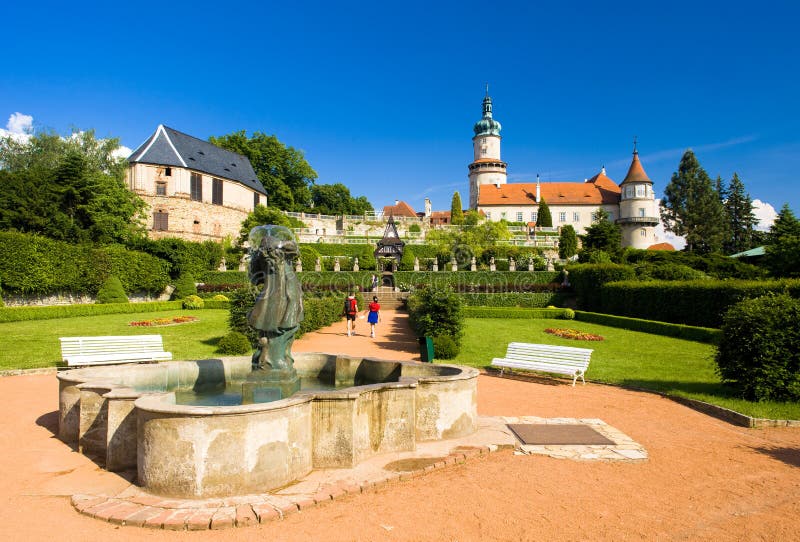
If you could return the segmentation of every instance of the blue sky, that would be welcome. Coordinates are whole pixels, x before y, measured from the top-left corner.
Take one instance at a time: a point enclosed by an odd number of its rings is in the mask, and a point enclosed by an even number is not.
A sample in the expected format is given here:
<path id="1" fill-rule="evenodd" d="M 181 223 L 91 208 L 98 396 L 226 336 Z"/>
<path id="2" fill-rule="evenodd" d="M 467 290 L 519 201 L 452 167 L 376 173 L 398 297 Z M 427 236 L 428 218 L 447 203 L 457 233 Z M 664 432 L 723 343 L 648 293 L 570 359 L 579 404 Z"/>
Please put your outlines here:
<path id="1" fill-rule="evenodd" d="M 434 2 L 206 3 L 201 1 L 126 4 L 18 2 L 0 8 L 5 23 L 0 76 L 0 128 L 8 117 L 10 131 L 31 117 L 34 130 L 96 129 L 98 136 L 117 136 L 126 147 L 135 148 L 162 123 L 200 138 L 243 130 L 265 132 L 302 151 L 323 183 L 344 182 L 355 196 L 364 195 L 378 208 L 401 198 L 420 211 L 426 195 L 437 209 L 449 209 L 453 190 L 468 198 L 467 165 L 472 159 L 472 126 L 480 117 L 485 83 L 489 83 L 496 118 L 503 124 L 502 158 L 508 163 L 509 181 L 573 181 L 593 176 L 604 164 L 611 178 L 621 183 L 629 165 L 633 137 L 637 135 L 642 163 L 661 195 L 684 150 L 691 147 L 710 176 L 728 179 L 738 171 L 752 197 L 778 208 L 785 202 L 800 212 L 800 121 L 800 42 L 797 38 L 800 2 Z"/>

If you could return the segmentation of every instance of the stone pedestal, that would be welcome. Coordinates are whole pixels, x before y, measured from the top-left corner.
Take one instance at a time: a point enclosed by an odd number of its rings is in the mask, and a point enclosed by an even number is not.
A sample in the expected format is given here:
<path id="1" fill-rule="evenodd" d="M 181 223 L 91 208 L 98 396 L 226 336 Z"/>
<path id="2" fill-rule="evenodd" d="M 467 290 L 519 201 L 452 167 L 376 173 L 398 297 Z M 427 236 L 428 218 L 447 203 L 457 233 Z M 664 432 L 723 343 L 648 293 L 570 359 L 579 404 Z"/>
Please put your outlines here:
<path id="1" fill-rule="evenodd" d="M 259 397 L 274 395 L 274 390 L 278 390 L 280 394 L 281 399 L 289 397 L 300 390 L 300 380 L 295 369 L 286 369 L 288 370 L 270 369 L 254 369 L 248 377 L 246 382 L 242 384 L 242 404 L 251 404 L 257 402 L 264 402 L 267 397 Z"/>

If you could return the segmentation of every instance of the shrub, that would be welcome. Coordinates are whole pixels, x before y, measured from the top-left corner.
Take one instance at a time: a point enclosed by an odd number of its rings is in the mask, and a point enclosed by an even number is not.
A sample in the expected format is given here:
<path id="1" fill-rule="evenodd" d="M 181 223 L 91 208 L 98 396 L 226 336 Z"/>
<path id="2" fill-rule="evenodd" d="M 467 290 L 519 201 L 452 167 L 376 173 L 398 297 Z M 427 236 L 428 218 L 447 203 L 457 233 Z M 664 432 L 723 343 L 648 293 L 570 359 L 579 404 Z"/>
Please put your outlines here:
<path id="1" fill-rule="evenodd" d="M 501 307 L 470 307 L 468 306 L 464 308 L 464 314 L 466 318 L 498 318 L 509 319 L 507 318 L 522 319 L 557 318 L 561 318 L 566 309 L 552 307 L 544 308 L 537 308 Z"/>
<path id="2" fill-rule="evenodd" d="M 462 301 L 459 296 L 450 290 L 432 287 L 421 290 L 408 298 L 409 320 L 417 336 L 432 336 L 447 335 L 459 342 L 463 333 L 464 317 Z"/>
<path id="3" fill-rule="evenodd" d="M 457 341 L 452 337 L 448 335 L 441 335 L 437 336 L 433 336 L 434 355 L 436 359 L 454 359 L 460 353 L 460 347 Z"/>
<path id="4" fill-rule="evenodd" d="M 212 296 L 212 300 L 217 301 L 221 301 L 226 302 L 230 301 L 229 298 L 224 295 L 220 294 L 219 294 Z"/>
<path id="5" fill-rule="evenodd" d="M 203 299 L 196 295 L 187 295 L 183 300 L 182 306 L 184 309 L 195 310 L 204 308 L 205 303 Z"/>
<path id="6" fill-rule="evenodd" d="M 97 294 L 96 303 L 100 304 L 115 303 L 128 303 L 129 301 L 121 282 L 120 279 L 115 276 L 110 276 L 101 287 Z"/>
<path id="7" fill-rule="evenodd" d="M 172 295 L 172 299 L 180 300 L 185 298 L 190 295 L 197 295 L 198 291 L 193 276 L 185 274 L 180 276 L 175 284 L 175 289 Z"/>
<path id="8" fill-rule="evenodd" d="M 239 332 L 245 335 L 253 346 L 257 343 L 258 333 L 247 321 L 247 314 L 252 308 L 255 302 L 257 290 L 248 286 L 237 289 L 230 296 L 229 320 L 228 322 L 230 330 Z"/>
<path id="9" fill-rule="evenodd" d="M 252 348 L 249 340 L 247 336 L 239 332 L 231 331 L 220 339 L 217 345 L 217 352 L 224 355 L 242 355 L 250 353 Z"/>
<path id="10" fill-rule="evenodd" d="M 706 274 L 683 264 L 667 263 L 658 263 L 656 264 L 639 264 L 635 266 L 636 272 L 639 278 L 643 280 L 661 280 L 676 281 L 697 280 L 707 278 Z"/>
<path id="11" fill-rule="evenodd" d="M 579 264 L 568 267 L 570 281 L 577 295 L 579 307 L 586 310 L 600 310 L 601 304 L 600 287 L 605 283 L 624 280 L 630 280 L 635 278 L 635 270 L 630 266 L 615 264 Z"/>
<path id="12" fill-rule="evenodd" d="M 575 318 L 575 311 L 569 308 L 566 308 L 562 314 L 562 318 L 567 320 L 571 320 Z"/>
<path id="13" fill-rule="evenodd" d="M 724 316 L 722 328 L 722 337 L 716 357 L 719 373 L 723 382 L 735 388 L 744 399 L 755 401 L 800 401 L 800 328 L 797 324 L 800 319 L 800 301 L 784 294 L 767 296 L 743 301 L 733 306 Z"/>

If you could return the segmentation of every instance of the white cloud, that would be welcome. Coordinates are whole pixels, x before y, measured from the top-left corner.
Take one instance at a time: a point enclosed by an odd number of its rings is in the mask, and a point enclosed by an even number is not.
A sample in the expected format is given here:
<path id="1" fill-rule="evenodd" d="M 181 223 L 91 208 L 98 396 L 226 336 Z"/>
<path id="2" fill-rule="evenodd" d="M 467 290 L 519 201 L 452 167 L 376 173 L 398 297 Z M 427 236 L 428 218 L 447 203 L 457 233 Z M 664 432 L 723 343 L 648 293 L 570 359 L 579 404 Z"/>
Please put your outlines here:
<path id="1" fill-rule="evenodd" d="M 26 142 L 31 136 L 33 132 L 33 117 L 30 115 L 25 115 L 19 112 L 16 112 L 11 114 L 5 129 L 0 129 L 0 137 L 10 137 L 19 142 Z"/>
<path id="2" fill-rule="evenodd" d="M 757 199 L 753 199 L 753 211 L 759 222 L 756 228 L 757 230 L 768 231 L 770 227 L 773 223 L 777 216 L 777 213 L 774 207 L 770 204 Z"/>
<path id="3" fill-rule="evenodd" d="M 129 148 L 123 145 L 122 145 L 112 152 L 112 156 L 116 158 L 128 158 L 132 153 L 132 149 Z"/>

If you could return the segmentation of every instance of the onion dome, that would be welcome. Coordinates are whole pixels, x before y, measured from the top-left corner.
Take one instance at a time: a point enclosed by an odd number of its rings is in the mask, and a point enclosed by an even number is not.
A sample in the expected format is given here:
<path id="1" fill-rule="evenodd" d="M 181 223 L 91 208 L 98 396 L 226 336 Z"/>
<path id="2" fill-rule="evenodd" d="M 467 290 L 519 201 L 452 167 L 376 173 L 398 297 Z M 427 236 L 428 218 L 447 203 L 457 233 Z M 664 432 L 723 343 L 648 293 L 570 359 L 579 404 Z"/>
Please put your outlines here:
<path id="1" fill-rule="evenodd" d="M 500 136 L 501 124 L 492 118 L 492 102 L 487 89 L 487 93 L 483 100 L 483 117 L 474 126 L 474 130 L 475 136 L 490 135 Z"/>

